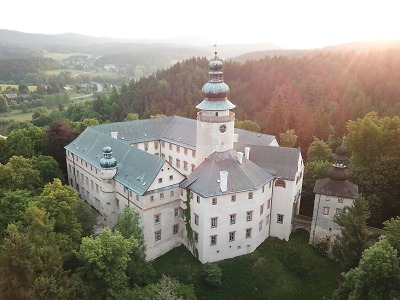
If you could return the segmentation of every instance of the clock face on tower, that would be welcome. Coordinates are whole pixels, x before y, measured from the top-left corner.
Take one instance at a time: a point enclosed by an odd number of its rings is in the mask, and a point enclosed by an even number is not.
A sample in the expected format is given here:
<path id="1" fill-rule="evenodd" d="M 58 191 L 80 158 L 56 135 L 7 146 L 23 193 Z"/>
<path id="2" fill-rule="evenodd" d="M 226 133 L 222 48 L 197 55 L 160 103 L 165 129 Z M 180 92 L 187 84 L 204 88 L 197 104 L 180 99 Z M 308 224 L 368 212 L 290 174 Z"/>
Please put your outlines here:
<path id="1" fill-rule="evenodd" d="M 223 124 L 219 127 L 219 131 L 222 133 L 224 133 L 226 130 L 226 126 L 227 125 Z"/>

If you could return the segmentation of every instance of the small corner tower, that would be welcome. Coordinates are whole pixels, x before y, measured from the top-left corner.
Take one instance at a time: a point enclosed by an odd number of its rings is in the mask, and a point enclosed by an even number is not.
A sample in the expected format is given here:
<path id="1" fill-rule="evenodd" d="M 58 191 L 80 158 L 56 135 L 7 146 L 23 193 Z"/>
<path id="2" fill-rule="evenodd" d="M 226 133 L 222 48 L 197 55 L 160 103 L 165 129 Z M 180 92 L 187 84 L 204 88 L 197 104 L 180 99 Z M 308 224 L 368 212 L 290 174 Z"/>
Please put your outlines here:
<path id="1" fill-rule="evenodd" d="M 331 246 L 337 234 L 340 234 L 340 226 L 334 222 L 334 217 L 340 213 L 346 206 L 351 206 L 358 193 L 358 186 L 348 181 L 349 175 L 347 168 L 347 158 L 348 150 L 343 144 L 335 150 L 336 155 L 334 164 L 327 172 L 328 178 L 317 180 L 314 187 L 315 197 L 309 244 L 316 244 L 323 241 Z"/>
<path id="2" fill-rule="evenodd" d="M 200 165 L 208 156 L 216 151 L 221 152 L 232 149 L 234 140 L 234 124 L 235 114 L 231 110 L 236 106 L 230 102 L 227 97 L 229 91 L 229 87 L 223 80 L 223 62 L 217 56 L 217 52 L 215 52 L 215 58 L 209 62 L 209 81 L 202 87 L 202 93 L 205 99 L 195 107 L 200 110 L 197 114 L 197 129 L 196 152 L 196 159 L 197 165 Z"/>
<path id="3" fill-rule="evenodd" d="M 103 158 L 100 159 L 101 175 L 102 189 L 103 193 L 111 193 L 115 192 L 115 188 L 114 181 L 113 179 L 116 174 L 117 170 L 117 164 L 116 160 L 112 155 L 112 150 L 110 146 L 105 146 L 103 149 Z"/>

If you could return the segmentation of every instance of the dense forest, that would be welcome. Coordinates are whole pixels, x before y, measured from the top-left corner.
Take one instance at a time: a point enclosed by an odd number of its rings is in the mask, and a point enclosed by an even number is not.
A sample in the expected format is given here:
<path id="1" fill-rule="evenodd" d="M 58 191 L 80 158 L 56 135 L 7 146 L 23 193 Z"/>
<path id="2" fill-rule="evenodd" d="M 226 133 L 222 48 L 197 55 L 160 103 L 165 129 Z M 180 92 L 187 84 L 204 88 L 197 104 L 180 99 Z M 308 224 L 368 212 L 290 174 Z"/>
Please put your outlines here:
<path id="1" fill-rule="evenodd" d="M 104 230 L 98 237 L 92 237 L 94 220 L 90 211 L 71 188 L 63 184 L 65 165 L 64 147 L 88 126 L 109 122 L 174 114 L 192 118 L 196 117 L 196 105 L 203 99 L 201 88 L 208 80 L 208 59 L 204 57 L 184 60 L 167 69 L 96 94 L 95 100 L 76 103 L 72 101 L 53 110 L 36 108 L 30 122 L 9 123 L 7 140 L 0 138 L 0 290 L 2 297 L 39 299 L 45 297 L 64 299 L 69 298 L 108 298 L 157 299 L 161 290 L 185 299 L 195 299 L 193 286 L 184 285 L 172 279 L 156 277 L 153 268 L 145 262 L 137 217 L 128 213 L 121 215 L 119 231 Z M 344 142 L 351 152 L 349 168 L 352 174 L 351 181 L 357 184 L 362 195 L 337 221 L 343 228 L 344 237 L 334 249 L 343 269 L 343 282 L 334 294 L 332 299 L 346 299 L 351 295 L 366 300 L 367 294 L 397 296 L 400 277 L 399 239 L 400 217 L 400 170 L 400 48 L 385 47 L 380 49 L 314 52 L 304 55 L 267 57 L 242 63 L 235 61 L 224 61 L 224 79 L 231 89 L 229 98 L 236 106 L 236 126 L 275 135 L 283 146 L 300 147 L 305 161 L 305 170 L 301 203 L 302 213 L 311 215 L 313 202 L 313 187 L 316 179 L 324 178 L 332 163 L 335 148 Z M 387 237 L 369 248 L 365 228 L 366 224 L 387 229 Z M 28 63 L 29 68 L 53 68 L 52 61 L 38 60 L 38 64 Z M 66 73 L 53 78 L 62 81 L 71 80 L 71 75 Z M 382 256 L 387 262 L 377 264 L 382 267 L 382 273 L 373 269 Z M 19 62 L 9 68 L 19 73 Z M 48 94 L 49 86 L 42 86 L 43 95 Z M 1 96 L 5 108 L 12 104 Z M 27 85 L 19 85 L 21 89 L 27 89 Z"/>

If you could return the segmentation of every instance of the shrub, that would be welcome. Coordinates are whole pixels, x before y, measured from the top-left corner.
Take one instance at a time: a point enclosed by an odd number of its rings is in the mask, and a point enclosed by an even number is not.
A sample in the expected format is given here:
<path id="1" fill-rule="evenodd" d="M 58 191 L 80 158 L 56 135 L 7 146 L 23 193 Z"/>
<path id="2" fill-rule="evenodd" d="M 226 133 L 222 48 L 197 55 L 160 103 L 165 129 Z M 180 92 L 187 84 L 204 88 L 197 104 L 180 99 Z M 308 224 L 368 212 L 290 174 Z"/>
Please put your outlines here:
<path id="1" fill-rule="evenodd" d="M 328 247 L 327 243 L 324 242 L 320 242 L 314 245 L 314 247 L 315 251 L 320 255 L 323 257 L 328 257 Z"/>
<path id="2" fill-rule="evenodd" d="M 203 278 L 205 282 L 209 285 L 214 287 L 218 287 L 222 285 L 222 271 L 220 267 L 217 264 L 213 263 L 206 263 L 203 267 Z"/>

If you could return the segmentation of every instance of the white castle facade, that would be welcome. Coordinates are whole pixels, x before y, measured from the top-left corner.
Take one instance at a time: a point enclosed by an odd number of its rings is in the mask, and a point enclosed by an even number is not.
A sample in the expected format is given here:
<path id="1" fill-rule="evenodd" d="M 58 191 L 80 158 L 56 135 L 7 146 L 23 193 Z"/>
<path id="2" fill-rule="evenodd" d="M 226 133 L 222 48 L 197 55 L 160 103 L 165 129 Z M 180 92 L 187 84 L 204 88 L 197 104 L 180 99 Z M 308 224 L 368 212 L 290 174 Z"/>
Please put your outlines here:
<path id="1" fill-rule="evenodd" d="M 299 210 L 304 165 L 299 149 L 279 147 L 275 137 L 234 128 L 235 113 L 231 111 L 235 106 L 226 98 L 230 88 L 223 82 L 222 62 L 215 57 L 210 63 L 209 81 L 201 89 L 205 98 L 198 106 L 197 121 L 176 116 L 162 118 L 105 124 L 87 128 L 78 138 L 65 147 L 69 184 L 78 190 L 80 196 L 100 212 L 106 225 L 113 228 L 116 224 L 118 214 L 126 207 L 130 207 L 140 215 L 146 247 L 147 260 L 151 260 L 182 244 L 186 246 L 202 263 L 217 261 L 253 252 L 266 238 L 271 237 L 288 240 L 292 229 L 292 218 Z"/>

